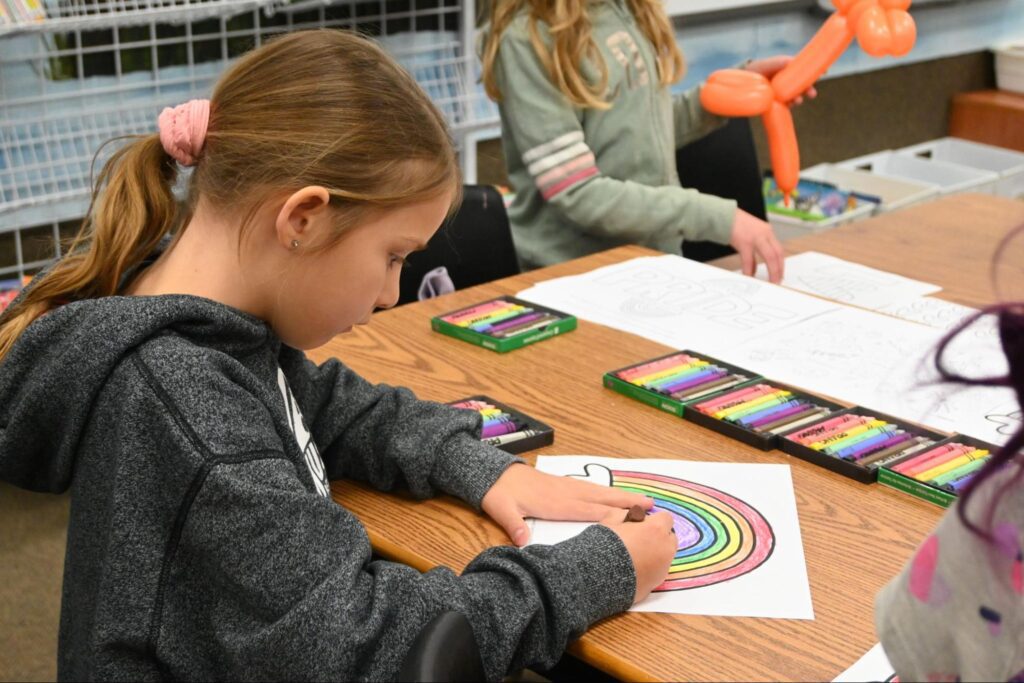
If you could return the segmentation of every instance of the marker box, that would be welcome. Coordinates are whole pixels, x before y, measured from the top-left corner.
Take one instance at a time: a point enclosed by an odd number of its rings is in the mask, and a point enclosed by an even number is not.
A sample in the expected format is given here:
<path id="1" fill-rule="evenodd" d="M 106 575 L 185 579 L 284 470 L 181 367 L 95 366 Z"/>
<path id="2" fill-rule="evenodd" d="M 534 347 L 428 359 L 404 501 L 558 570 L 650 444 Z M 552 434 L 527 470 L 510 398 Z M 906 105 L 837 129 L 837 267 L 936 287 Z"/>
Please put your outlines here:
<path id="1" fill-rule="evenodd" d="M 835 413 L 813 423 L 802 426 L 780 435 L 779 447 L 783 452 L 821 466 L 860 482 L 869 484 L 875 482 L 878 477 L 879 465 L 872 466 L 861 464 L 854 460 L 845 458 L 840 455 L 814 449 L 795 440 L 792 437 L 834 418 L 848 415 L 876 418 L 916 437 L 922 437 L 937 442 L 946 439 L 947 435 L 912 424 L 898 418 L 861 406 L 855 406 Z"/>
<path id="2" fill-rule="evenodd" d="M 946 508 L 956 501 L 959 494 L 944 487 L 936 486 L 907 475 L 896 472 L 893 468 L 918 456 L 925 454 L 923 450 L 890 463 L 878 470 L 878 481 L 882 484 Z M 929 450 L 949 444 L 961 444 L 975 448 L 989 451 L 989 457 L 1002 447 L 966 435 L 955 434 L 930 447 Z"/>
<path id="3" fill-rule="evenodd" d="M 504 415 L 509 416 L 516 426 L 516 430 L 490 439 L 482 438 L 482 441 L 489 443 L 509 453 L 516 454 L 550 445 L 554 442 L 554 431 L 552 427 L 526 414 L 512 408 L 486 395 L 476 395 L 455 401 L 449 402 L 448 405 L 456 406 L 462 403 L 477 402 L 491 406 L 501 411 Z"/>
<path id="4" fill-rule="evenodd" d="M 496 298 L 434 317 L 431 321 L 432 329 L 443 334 L 501 353 L 517 349 L 577 329 L 577 318 L 571 315 L 511 297 Z"/>
<path id="5" fill-rule="evenodd" d="M 752 390 L 762 385 L 777 390 L 784 390 L 791 393 L 784 400 L 793 400 L 829 410 L 829 415 L 843 409 L 843 405 L 787 385 L 762 378 L 711 396 L 687 402 L 685 406 L 684 419 L 713 430 L 747 444 L 766 451 L 776 447 L 779 442 L 779 433 L 773 433 L 765 429 L 752 427 L 704 412 L 698 406 L 705 405 L 710 402 L 727 400 L 731 394 Z M 773 407 L 768 405 L 761 405 L 762 410 Z M 789 407 L 797 408 L 797 403 Z M 747 408 L 757 412 L 756 408 Z"/>
<path id="6" fill-rule="evenodd" d="M 646 404 L 678 416 L 683 417 L 686 403 L 698 392 L 700 398 L 707 397 L 720 392 L 724 381 L 728 380 L 730 388 L 755 380 L 762 379 L 760 375 L 694 351 L 682 350 L 667 354 L 606 373 L 602 379 L 605 387 Z M 701 386 L 700 380 L 710 378 L 698 376 L 699 371 L 692 373 L 692 377 L 682 378 L 679 383 L 682 392 L 691 394 L 690 398 L 685 397 L 675 398 L 667 392 L 654 389 L 651 384 L 643 385 L 632 382 L 629 377 L 632 373 L 634 379 L 645 376 L 637 373 L 644 373 L 648 376 L 672 372 L 672 358 L 688 356 L 707 363 L 707 368 L 716 367 L 725 370 L 725 375 L 714 381 L 705 382 L 706 386 Z"/>

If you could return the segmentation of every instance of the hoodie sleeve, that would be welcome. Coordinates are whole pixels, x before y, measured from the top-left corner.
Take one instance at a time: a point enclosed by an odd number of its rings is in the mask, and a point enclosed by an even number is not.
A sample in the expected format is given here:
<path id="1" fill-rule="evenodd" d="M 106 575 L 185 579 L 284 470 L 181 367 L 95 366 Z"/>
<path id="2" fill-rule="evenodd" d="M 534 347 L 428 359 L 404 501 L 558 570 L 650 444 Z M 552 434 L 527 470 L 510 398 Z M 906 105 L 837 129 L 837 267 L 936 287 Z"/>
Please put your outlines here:
<path id="1" fill-rule="evenodd" d="M 390 490 L 403 484 L 418 498 L 433 496 L 438 490 L 455 496 L 478 508 L 484 495 L 508 466 L 519 460 L 501 450 L 481 443 L 479 437 L 481 422 L 479 414 L 417 399 L 409 389 L 371 384 L 334 358 L 318 367 L 297 350 L 284 349 L 280 361 L 311 428 L 313 437 L 323 455 L 329 479 L 349 478 L 366 482 L 380 490 Z"/>
<path id="2" fill-rule="evenodd" d="M 900 575 L 884 587 L 876 599 L 876 631 L 895 672 L 903 681 L 1024 681 L 1024 585 L 1024 493 L 1019 465 L 1012 465 L 983 482 L 971 499 L 968 511 L 973 521 L 985 527 L 986 514 L 992 509 L 991 542 L 969 530 L 959 518 L 956 505 L 948 510 L 935 530 L 923 543 Z"/>
<path id="3" fill-rule="evenodd" d="M 554 546 L 496 547 L 481 553 L 460 576 L 443 567 L 422 573 L 401 564 L 371 560 L 369 541 L 359 522 L 343 508 L 310 492 L 298 479 L 293 464 L 281 457 L 222 463 L 213 466 L 190 506 L 170 574 L 157 652 L 175 677 L 190 678 L 195 649 L 216 648 L 211 659 L 223 670 L 206 672 L 217 678 L 275 680 L 393 680 L 415 636 L 433 617 L 448 609 L 464 614 L 472 625 L 490 680 L 528 665 L 552 666 L 569 642 L 596 620 L 629 607 L 635 588 L 635 577 L 626 547 L 612 530 L 596 524 L 575 538 Z"/>
<path id="4" fill-rule="evenodd" d="M 496 60 L 496 75 L 502 96 L 502 119 L 504 130 L 522 153 L 522 161 L 542 197 L 563 217 L 585 231 L 603 238 L 633 242 L 666 241 L 677 238 L 728 243 L 736 208 L 736 202 L 677 186 L 655 187 L 603 175 L 585 138 L 578 112 L 551 82 L 528 37 L 523 31 L 506 30 Z M 675 108 L 676 129 L 684 117 L 691 126 L 698 117 L 690 112 L 687 105 Z"/>

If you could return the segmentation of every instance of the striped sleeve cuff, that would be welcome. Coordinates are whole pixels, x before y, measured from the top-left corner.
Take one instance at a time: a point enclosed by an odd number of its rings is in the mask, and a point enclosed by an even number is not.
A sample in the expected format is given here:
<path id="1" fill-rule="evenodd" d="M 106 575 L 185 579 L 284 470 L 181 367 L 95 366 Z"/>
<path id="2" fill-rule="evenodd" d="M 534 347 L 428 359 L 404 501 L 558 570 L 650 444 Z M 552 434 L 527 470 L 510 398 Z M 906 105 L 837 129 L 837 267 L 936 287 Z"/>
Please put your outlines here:
<path id="1" fill-rule="evenodd" d="M 599 174 L 595 156 L 584 141 L 583 131 L 573 131 L 541 144 L 523 153 L 523 161 L 541 194 L 545 200 L 550 200 L 571 188 Z"/>

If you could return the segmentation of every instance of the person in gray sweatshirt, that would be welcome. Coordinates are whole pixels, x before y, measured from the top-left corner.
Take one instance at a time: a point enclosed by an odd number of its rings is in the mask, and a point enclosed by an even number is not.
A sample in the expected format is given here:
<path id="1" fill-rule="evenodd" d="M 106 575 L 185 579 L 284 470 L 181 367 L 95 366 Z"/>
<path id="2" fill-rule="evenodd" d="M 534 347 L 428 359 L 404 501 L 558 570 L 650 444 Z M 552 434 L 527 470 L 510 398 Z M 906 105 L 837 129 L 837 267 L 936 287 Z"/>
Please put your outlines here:
<path id="1" fill-rule="evenodd" d="M 369 319 L 374 308 L 395 305 L 402 260 L 427 242 L 456 202 L 461 180 L 443 118 L 409 76 L 372 42 L 342 31 L 310 31 L 277 38 L 240 59 L 219 82 L 212 97 L 163 110 L 156 133 L 121 147 L 101 172 L 89 216 L 68 255 L 33 280 L 0 318 L 0 479 L 31 490 L 72 493 L 59 638 L 58 677 L 63 680 L 250 679 L 303 680 L 393 680 L 420 629 L 442 612 L 461 612 L 471 625 L 489 679 L 526 666 L 550 666 L 587 626 L 640 600 L 664 578 L 676 544 L 666 512 L 626 525 L 621 511 L 636 504 L 652 508 L 646 497 L 542 474 L 479 440 L 480 416 L 416 398 L 407 390 L 368 383 L 335 359 L 317 367 L 302 353 Z M 527 541 L 524 517 L 603 521 L 557 546 L 494 547 L 475 558 L 460 576 L 443 567 L 426 572 L 373 559 L 367 533 L 352 514 L 329 498 L 329 480 L 354 478 L 384 490 L 405 487 L 418 497 L 449 493 L 490 515 L 521 546 Z M 184 216 L 172 191 L 179 166 L 194 166 Z"/>

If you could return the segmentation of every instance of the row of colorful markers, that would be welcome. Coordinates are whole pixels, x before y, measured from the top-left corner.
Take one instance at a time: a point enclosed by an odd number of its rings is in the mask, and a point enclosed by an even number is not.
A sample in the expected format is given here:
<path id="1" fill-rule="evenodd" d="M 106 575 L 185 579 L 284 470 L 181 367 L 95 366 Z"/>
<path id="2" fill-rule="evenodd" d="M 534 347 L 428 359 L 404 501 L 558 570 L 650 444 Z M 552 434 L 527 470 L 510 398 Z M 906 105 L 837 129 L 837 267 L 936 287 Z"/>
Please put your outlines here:
<path id="1" fill-rule="evenodd" d="M 990 455 L 988 450 L 957 442 L 951 442 L 923 451 L 919 455 L 893 465 L 890 469 L 903 475 L 942 489 L 959 494 L 986 462 Z"/>
<path id="2" fill-rule="evenodd" d="M 691 401 L 710 394 L 719 392 L 749 380 L 750 378 L 700 358 L 684 353 L 678 353 L 646 363 L 630 367 L 615 373 L 620 379 L 678 401 Z"/>
<path id="3" fill-rule="evenodd" d="M 691 406 L 699 412 L 763 434 L 780 434 L 821 419 L 833 412 L 832 408 L 818 404 L 806 397 L 798 395 L 790 390 L 774 386 L 768 383 L 753 384 Z"/>
<path id="4" fill-rule="evenodd" d="M 861 415 L 851 412 L 826 420 L 794 433 L 787 434 L 785 438 L 811 449 L 871 469 L 876 469 L 933 446 L 937 442 L 933 438 L 912 432 L 898 425 L 870 415 Z"/>
<path id="5" fill-rule="evenodd" d="M 456 408 L 478 411 L 483 419 L 481 434 L 481 440 L 490 445 L 499 446 L 529 438 L 537 435 L 541 432 L 529 428 L 527 424 L 513 415 L 486 401 L 474 400 L 465 400 L 449 404 Z"/>
<path id="6" fill-rule="evenodd" d="M 531 331 L 542 327 L 560 319 L 556 313 L 513 302 L 499 299 L 440 317 L 445 322 L 477 332 L 498 338 L 504 338 Z"/>

